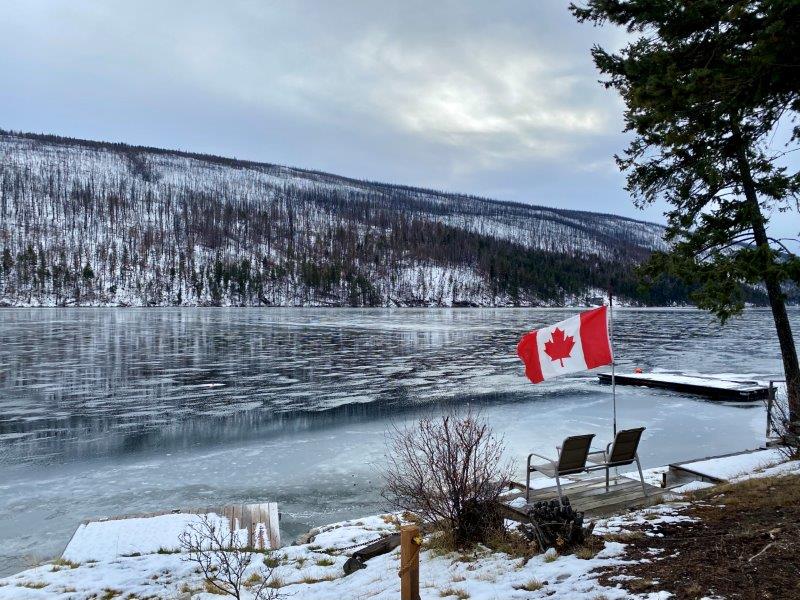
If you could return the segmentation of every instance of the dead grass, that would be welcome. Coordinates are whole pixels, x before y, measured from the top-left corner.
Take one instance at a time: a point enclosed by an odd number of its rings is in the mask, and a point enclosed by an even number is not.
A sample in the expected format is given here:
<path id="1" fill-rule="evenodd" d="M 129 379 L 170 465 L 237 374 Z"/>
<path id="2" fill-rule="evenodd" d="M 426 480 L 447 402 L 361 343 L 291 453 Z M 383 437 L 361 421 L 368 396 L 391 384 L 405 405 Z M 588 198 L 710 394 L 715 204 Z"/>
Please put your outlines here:
<path id="1" fill-rule="evenodd" d="M 294 561 L 298 568 L 302 568 L 305 564 L 307 562 L 308 558 L 304 556 L 299 556 Z"/>
<path id="2" fill-rule="evenodd" d="M 209 580 L 205 580 L 203 588 L 206 593 L 215 595 L 226 596 L 227 594 L 212 584 Z"/>
<path id="3" fill-rule="evenodd" d="M 660 524 L 657 530 L 663 537 L 644 536 L 653 526 L 648 523 L 637 527 L 622 540 L 628 543 L 627 552 L 632 564 L 610 569 L 601 576 L 600 583 L 613 585 L 619 582 L 609 578 L 619 574 L 632 576 L 636 579 L 622 581 L 622 586 L 636 593 L 663 591 L 671 592 L 677 600 L 692 600 L 706 596 L 737 598 L 743 600 L 800 598 L 800 563 L 797 558 L 797 541 L 800 537 L 800 476 L 783 476 L 748 480 L 732 484 L 724 484 L 692 493 L 690 497 L 694 502 L 684 513 L 696 521 Z"/>
<path id="4" fill-rule="evenodd" d="M 275 568 L 283 562 L 280 557 L 269 555 L 265 555 L 263 559 L 264 565 L 268 568 Z"/>
<path id="5" fill-rule="evenodd" d="M 179 591 L 183 594 L 187 594 L 191 595 L 201 590 L 202 588 L 191 587 L 188 583 L 185 582 L 180 585 Z"/>
<path id="6" fill-rule="evenodd" d="M 74 569 L 79 567 L 81 564 L 67 559 L 59 557 L 52 561 L 52 565 L 55 567 L 67 567 L 71 569 Z"/>
<path id="7" fill-rule="evenodd" d="M 604 535 L 603 538 L 607 541 L 625 543 L 630 543 L 637 540 L 642 540 L 646 538 L 644 532 L 640 530 L 628 530 L 616 533 L 609 533 Z"/>
<path id="8" fill-rule="evenodd" d="M 460 588 L 449 587 L 449 588 L 442 589 L 439 593 L 439 596 L 443 598 L 448 597 L 455 597 L 461 600 L 466 600 L 471 597 L 466 591 Z"/>
<path id="9" fill-rule="evenodd" d="M 656 584 L 653 580 L 645 578 L 636 578 L 634 579 L 626 580 L 623 585 L 630 591 L 634 593 L 641 594 L 652 590 Z"/>
<path id="10" fill-rule="evenodd" d="M 49 585 L 45 582 L 41 581 L 29 582 L 28 581 L 17 584 L 18 587 L 22 587 L 30 589 L 41 589 Z"/>
<path id="11" fill-rule="evenodd" d="M 422 523 L 421 519 L 415 514 L 408 511 L 404 511 L 401 515 L 402 521 L 408 524 L 414 524 L 421 525 Z"/>
<path id="12" fill-rule="evenodd" d="M 512 557 L 528 559 L 540 552 L 537 544 L 528 540 L 524 535 L 515 530 L 509 531 L 500 530 L 490 535 L 487 541 L 487 546 L 496 552 L 502 552 Z"/>
<path id="13" fill-rule="evenodd" d="M 308 575 L 303 576 L 299 581 L 300 583 L 309 584 L 314 584 L 326 581 L 332 581 L 338 578 L 338 576 L 334 574 L 330 574 L 319 577 L 315 577 Z"/>
<path id="14" fill-rule="evenodd" d="M 536 591 L 542 588 L 544 584 L 539 580 L 534 578 L 523 584 L 513 587 L 518 590 L 523 590 L 531 592 Z"/>
<path id="15" fill-rule="evenodd" d="M 744 482 L 723 484 L 693 492 L 692 497 L 697 500 L 713 501 L 722 500 L 726 507 L 733 508 L 761 509 L 779 506 L 800 505 L 800 480 L 799 476 L 785 475 L 787 476 L 771 477 L 745 480 Z"/>
<path id="16" fill-rule="evenodd" d="M 263 578 L 258 572 L 254 572 L 244 581 L 243 585 L 247 587 L 251 587 L 259 584 L 263 582 Z"/>
<path id="17" fill-rule="evenodd" d="M 456 551 L 452 537 L 447 530 L 434 531 L 431 535 L 424 537 L 421 549 L 424 551 L 429 551 L 435 557 L 445 556 Z"/>

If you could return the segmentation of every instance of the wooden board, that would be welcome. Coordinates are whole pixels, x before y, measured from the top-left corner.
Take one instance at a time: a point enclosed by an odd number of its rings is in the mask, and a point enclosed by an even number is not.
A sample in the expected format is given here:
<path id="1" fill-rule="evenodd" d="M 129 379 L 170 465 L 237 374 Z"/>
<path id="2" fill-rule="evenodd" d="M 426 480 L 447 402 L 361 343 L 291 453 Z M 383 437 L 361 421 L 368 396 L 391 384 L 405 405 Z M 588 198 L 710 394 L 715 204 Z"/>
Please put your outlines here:
<path id="1" fill-rule="evenodd" d="M 255 549 L 277 548 L 281 545 L 279 525 L 279 516 L 277 503 L 260 503 L 258 504 L 240 504 L 223 507 L 221 511 L 212 509 L 208 512 L 216 512 L 228 518 L 231 528 L 247 530 L 248 545 Z"/>

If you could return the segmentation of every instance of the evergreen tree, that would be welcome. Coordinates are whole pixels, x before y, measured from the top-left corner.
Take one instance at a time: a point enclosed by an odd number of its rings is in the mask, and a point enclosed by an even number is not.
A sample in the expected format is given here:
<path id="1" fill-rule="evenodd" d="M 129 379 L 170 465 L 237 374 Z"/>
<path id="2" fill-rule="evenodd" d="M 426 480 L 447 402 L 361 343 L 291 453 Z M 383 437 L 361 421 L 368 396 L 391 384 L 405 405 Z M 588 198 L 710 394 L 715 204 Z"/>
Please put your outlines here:
<path id="1" fill-rule="evenodd" d="M 627 189 L 639 206 L 664 198 L 669 204 L 667 237 L 670 251 L 654 255 L 644 272 L 649 276 L 670 272 L 695 287 L 694 298 L 699 306 L 713 311 L 723 322 L 743 309 L 742 284 L 762 285 L 768 294 L 781 351 L 789 398 L 790 420 L 797 428 L 800 411 L 800 369 L 781 284 L 800 281 L 800 260 L 779 240 L 769 236 L 769 213 L 796 208 L 800 192 L 800 174 L 790 171 L 782 161 L 784 155 L 798 146 L 800 126 L 790 131 L 786 145 L 775 150 L 773 140 L 800 111 L 800 3 L 796 0 L 675 0 L 589 0 L 581 6 L 569 6 L 579 21 L 622 26 L 638 36 L 616 54 L 595 46 L 591 52 L 598 70 L 606 76 L 604 86 L 618 90 L 626 104 L 625 122 L 634 139 L 617 162 L 627 174 Z"/>

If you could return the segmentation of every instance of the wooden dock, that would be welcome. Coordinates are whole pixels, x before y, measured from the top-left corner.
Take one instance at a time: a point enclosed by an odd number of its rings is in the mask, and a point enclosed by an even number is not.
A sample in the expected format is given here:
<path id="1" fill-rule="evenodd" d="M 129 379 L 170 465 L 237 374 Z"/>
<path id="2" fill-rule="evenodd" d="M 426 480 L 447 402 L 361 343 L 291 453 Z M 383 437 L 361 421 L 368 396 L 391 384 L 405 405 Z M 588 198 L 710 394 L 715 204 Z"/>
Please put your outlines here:
<path id="1" fill-rule="evenodd" d="M 769 397 L 769 387 L 756 381 L 740 380 L 730 380 L 717 378 L 663 373 L 627 373 L 615 375 L 616 384 L 621 385 L 643 386 L 664 389 L 706 397 L 718 400 L 743 401 L 753 401 L 764 400 Z M 601 384 L 611 384 L 612 377 L 610 373 L 599 373 L 598 378 Z"/>
<path id="2" fill-rule="evenodd" d="M 648 494 L 644 496 L 641 483 L 634 475 L 612 477 L 607 491 L 604 476 L 599 477 L 592 473 L 562 478 L 562 494 L 568 497 L 573 508 L 591 518 L 602 517 L 627 510 L 659 503 L 672 498 L 674 490 L 692 482 L 701 482 L 715 484 L 723 483 L 742 473 L 751 473 L 772 465 L 783 456 L 779 450 L 764 447 L 677 462 L 651 470 L 650 476 L 661 474 L 661 487 L 645 484 Z M 518 500 L 525 497 L 525 487 L 523 483 L 511 482 L 510 487 L 513 491 L 502 497 L 502 508 L 505 518 L 527 523 L 527 512 L 531 505 L 538 501 L 554 500 L 558 498 L 554 480 L 548 480 L 548 487 L 531 490 L 529 500 L 523 504 Z M 541 477 L 533 481 L 542 481 Z"/>
<path id="3" fill-rule="evenodd" d="M 96 545 L 97 538 L 117 538 L 115 554 L 122 548 L 124 553 L 150 554 L 163 549 L 174 550 L 179 547 L 179 536 L 191 520 L 177 523 L 178 531 L 175 523 L 181 516 L 215 514 L 228 520 L 229 527 L 234 531 L 247 530 L 247 547 L 259 550 L 280 548 L 281 544 L 279 523 L 280 517 L 277 503 L 258 503 L 170 510 L 150 513 L 131 514 L 84 520 L 72 535 L 61 556 L 68 558 L 88 545 Z"/>
<path id="4" fill-rule="evenodd" d="M 605 516 L 629 508 L 645 506 L 661 502 L 664 496 L 669 493 L 669 489 L 658 487 L 645 483 L 648 495 L 644 496 L 641 482 L 627 477 L 619 476 L 611 479 L 608 491 L 605 486 L 605 478 L 592 478 L 562 483 L 562 494 L 569 498 L 570 504 L 575 510 L 583 512 L 589 517 Z M 527 523 L 527 508 L 536 502 L 554 500 L 558 498 L 557 491 L 555 486 L 531 491 L 527 504 L 523 506 L 509 506 L 516 498 L 525 498 L 525 484 L 512 482 L 511 487 L 516 491 L 503 497 L 503 511 L 506 518 Z"/>

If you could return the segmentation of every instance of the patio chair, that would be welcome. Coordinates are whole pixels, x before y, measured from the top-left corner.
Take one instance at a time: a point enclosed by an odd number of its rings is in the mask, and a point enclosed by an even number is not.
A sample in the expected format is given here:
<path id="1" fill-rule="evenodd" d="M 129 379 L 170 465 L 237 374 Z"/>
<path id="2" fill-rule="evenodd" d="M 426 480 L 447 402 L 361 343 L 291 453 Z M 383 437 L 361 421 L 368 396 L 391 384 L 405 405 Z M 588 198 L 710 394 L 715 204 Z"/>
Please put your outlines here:
<path id="1" fill-rule="evenodd" d="M 556 461 L 535 453 L 528 454 L 526 473 L 526 501 L 529 500 L 531 473 L 538 472 L 550 478 L 555 478 L 559 502 L 563 506 L 560 478 L 562 476 L 586 471 L 586 464 L 592 440 L 596 434 L 582 435 L 567 437 L 561 446 L 557 448 L 559 455 Z M 544 459 L 546 463 L 535 465 L 531 465 L 533 456 Z"/>
<path id="2" fill-rule="evenodd" d="M 640 461 L 638 455 L 638 446 L 645 427 L 618 431 L 613 442 L 608 443 L 605 451 L 590 452 L 590 460 L 593 464 L 588 467 L 587 471 L 604 469 L 606 473 L 606 489 L 609 489 L 609 474 L 610 468 L 630 465 L 635 462 L 640 476 L 644 497 L 648 495 L 642 472 Z M 600 462 L 594 457 L 601 454 Z"/>

